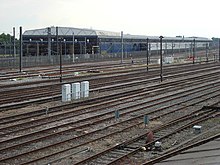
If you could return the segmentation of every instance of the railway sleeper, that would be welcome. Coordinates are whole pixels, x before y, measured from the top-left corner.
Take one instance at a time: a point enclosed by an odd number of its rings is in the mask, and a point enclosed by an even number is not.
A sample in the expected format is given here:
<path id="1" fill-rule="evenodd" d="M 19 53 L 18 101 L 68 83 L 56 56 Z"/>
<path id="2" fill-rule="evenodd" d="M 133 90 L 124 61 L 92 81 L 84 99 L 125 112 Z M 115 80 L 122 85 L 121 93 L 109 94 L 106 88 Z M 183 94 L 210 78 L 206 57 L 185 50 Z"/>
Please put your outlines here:
<path id="1" fill-rule="evenodd" d="M 202 110 L 211 110 L 209 109 L 216 110 L 218 112 L 220 112 L 220 107 L 213 105 L 215 106 L 203 106 Z"/>
<path id="2" fill-rule="evenodd" d="M 113 151 L 111 151 L 111 156 L 116 155 L 115 157 L 118 157 L 119 155 L 123 156 L 124 155 L 121 151 L 115 150 Z"/>
<path id="3" fill-rule="evenodd" d="M 145 142 L 135 142 L 131 144 L 128 145 L 130 146 L 126 146 L 126 148 L 135 149 L 136 149 L 144 145 L 143 143 Z"/>
<path id="4" fill-rule="evenodd" d="M 94 162 L 89 163 L 88 165 L 105 165 L 109 163 L 108 161 L 104 162 L 103 159 L 99 159 L 101 160 L 97 160 Z"/>
<path id="5" fill-rule="evenodd" d="M 100 159 L 106 161 L 106 162 L 110 162 L 114 160 L 114 159 L 118 157 L 112 157 L 112 155 L 110 153 L 109 155 L 101 157 Z"/>
<path id="6" fill-rule="evenodd" d="M 135 149 L 125 148 L 124 149 L 115 151 L 115 150 L 110 152 L 110 153 L 107 154 L 102 156 L 99 158 L 93 161 L 96 162 L 98 164 L 104 164 L 102 163 L 106 164 L 113 161 L 113 160 L 118 158 L 119 157 L 126 155 Z"/>
<path id="7" fill-rule="evenodd" d="M 123 149 L 119 150 L 121 149 L 117 149 L 113 151 L 111 151 L 111 153 L 115 153 L 117 155 L 123 155 L 128 153 L 130 152 Z"/>
<path id="8" fill-rule="evenodd" d="M 135 148 L 128 146 L 127 146 L 122 149 L 125 151 L 129 151 L 130 152 L 136 149 L 136 146 Z"/>
<path id="9" fill-rule="evenodd" d="M 118 158 L 118 154 L 114 152 L 111 152 L 111 154 L 110 152 L 108 156 L 109 158 L 114 160 L 114 159 Z"/>

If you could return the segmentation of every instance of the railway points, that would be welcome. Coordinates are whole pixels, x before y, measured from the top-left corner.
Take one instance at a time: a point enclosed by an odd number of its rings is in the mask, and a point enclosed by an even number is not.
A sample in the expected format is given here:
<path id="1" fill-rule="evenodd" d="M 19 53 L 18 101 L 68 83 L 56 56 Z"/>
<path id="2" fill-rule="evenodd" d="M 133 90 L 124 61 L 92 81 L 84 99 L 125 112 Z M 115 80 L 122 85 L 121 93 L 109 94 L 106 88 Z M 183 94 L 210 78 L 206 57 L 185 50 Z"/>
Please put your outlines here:
<path id="1" fill-rule="evenodd" d="M 200 154 L 208 154 L 206 162 L 213 154 L 212 150 L 219 151 L 218 147 L 213 149 L 207 148 L 199 149 L 194 146 L 203 146 L 206 142 L 215 143 L 219 138 L 220 114 L 219 110 L 220 102 L 220 92 L 219 85 L 220 71 L 219 62 L 215 60 L 206 61 L 206 47 L 197 50 L 197 55 L 202 58 L 196 58 L 195 64 L 183 48 L 175 50 L 175 58 L 163 63 L 163 81 L 159 81 L 161 70 L 156 49 L 147 65 L 145 56 L 124 58 L 122 64 L 116 56 L 114 61 L 107 59 L 95 62 L 87 61 L 62 65 L 62 83 L 60 79 L 60 69 L 58 64 L 45 66 L 31 67 L 24 67 L 22 72 L 2 68 L 0 76 L 0 90 L 1 94 L 0 103 L 0 164 L 14 164 L 22 165 L 27 164 L 56 165 L 60 164 L 89 165 L 104 165 L 136 164 L 140 165 L 149 164 L 163 164 L 175 162 L 188 163 L 192 158 L 186 156 L 190 153 Z M 61 85 L 87 81 L 89 85 L 89 96 L 62 102 L 61 95 Z M 106 54 L 116 52 L 117 46 L 112 49 L 106 49 Z M 103 48 L 110 43 L 101 38 Z M 198 38 L 197 42 L 206 43 L 206 39 Z M 154 42 L 156 48 L 156 38 L 149 38 L 149 42 Z M 79 46 L 79 53 L 86 50 L 76 44 L 76 48 Z M 131 36 L 125 36 L 124 41 L 129 40 Z M 92 54 L 88 43 L 88 48 L 87 52 Z M 86 38 L 90 40 L 95 42 L 95 38 Z M 172 41 L 170 37 L 163 41 Z M 97 54 L 99 50 L 94 47 L 94 50 Z M 29 53 L 34 50 L 30 46 Z M 193 40 L 188 37 L 188 42 Z M 66 49 L 71 49 L 69 44 Z M 200 128 L 199 132 L 194 130 Z M 140 39 L 137 35 L 135 39 Z M 167 50 L 168 55 L 171 50 Z M 34 41 L 33 35 L 31 42 Z M 31 31 L 28 31 L 29 36 Z"/>

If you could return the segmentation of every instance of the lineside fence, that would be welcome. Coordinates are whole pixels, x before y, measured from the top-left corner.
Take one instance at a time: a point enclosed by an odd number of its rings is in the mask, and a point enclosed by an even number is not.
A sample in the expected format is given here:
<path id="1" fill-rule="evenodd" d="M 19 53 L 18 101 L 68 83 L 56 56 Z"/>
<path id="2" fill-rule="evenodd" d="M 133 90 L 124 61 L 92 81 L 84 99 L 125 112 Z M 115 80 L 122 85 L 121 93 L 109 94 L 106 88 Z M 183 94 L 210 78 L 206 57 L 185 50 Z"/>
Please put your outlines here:
<path id="1" fill-rule="evenodd" d="M 111 54 L 84 54 L 66 55 L 65 54 L 61 56 L 62 58 L 62 64 L 70 64 L 88 62 L 102 61 L 113 60 L 119 60 L 120 62 L 121 57 L 121 53 L 113 53 Z M 52 55 L 49 57 L 46 55 L 33 56 L 29 55 L 30 56 L 23 56 L 22 59 L 22 67 L 33 67 L 42 66 L 55 65 L 59 65 L 60 63 L 60 55 Z M 18 69 L 20 64 L 19 61 L 20 58 L 18 53 L 14 55 L 6 54 L 2 53 L 1 55 L 0 53 L 0 68 L 11 69 Z M 143 59 L 143 63 L 145 61 L 146 55 L 146 51 L 137 51 L 133 52 L 124 52 L 124 57 L 122 58 L 126 61 L 130 62 L 139 58 Z M 179 51 L 178 49 L 178 52 L 174 52 L 174 54 L 172 55 L 171 52 L 164 52 L 164 57 L 169 56 L 175 56 L 173 57 L 175 58 L 183 58 L 185 59 L 191 56 L 191 52 L 186 50 Z M 207 56 L 209 61 L 215 61 L 219 59 L 219 53 L 218 48 L 213 48 L 208 51 L 208 55 Z M 207 59 L 205 54 L 206 54 L 205 50 L 197 50 L 196 57 L 197 61 L 206 61 Z M 159 52 L 157 51 L 152 51 L 149 55 L 149 59 L 150 63 L 152 63 L 156 62 L 159 57 Z"/>

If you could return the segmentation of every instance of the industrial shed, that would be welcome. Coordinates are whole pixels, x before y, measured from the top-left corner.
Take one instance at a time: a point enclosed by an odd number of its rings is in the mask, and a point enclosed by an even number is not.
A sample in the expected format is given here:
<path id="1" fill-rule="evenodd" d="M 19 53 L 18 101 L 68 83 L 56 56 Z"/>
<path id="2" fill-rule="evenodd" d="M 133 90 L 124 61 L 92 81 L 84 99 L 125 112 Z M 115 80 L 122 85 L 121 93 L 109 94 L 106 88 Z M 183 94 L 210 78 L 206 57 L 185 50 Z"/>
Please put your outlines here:
<path id="1" fill-rule="evenodd" d="M 58 27 L 56 31 L 56 27 L 49 27 L 47 28 L 31 30 L 28 30 L 23 33 L 23 39 L 24 47 L 23 52 L 24 56 L 33 55 L 53 55 L 60 54 L 64 55 L 81 54 L 97 54 L 101 55 L 112 54 L 119 54 L 122 50 L 122 44 L 123 46 L 123 52 L 130 54 L 134 52 L 139 52 L 146 51 L 147 47 L 146 39 L 150 40 L 149 41 L 149 45 L 148 47 L 150 51 L 155 52 L 159 50 L 159 36 L 151 36 L 137 35 L 123 34 L 123 40 L 120 32 L 113 32 L 98 30 L 88 29 L 84 29 L 68 27 Z M 196 49 L 202 49 L 206 47 L 212 40 L 207 38 L 195 37 L 190 37 L 179 36 L 175 37 L 163 37 L 163 48 L 166 52 L 178 50 L 179 51 L 191 51 L 193 42 L 196 42 Z"/>

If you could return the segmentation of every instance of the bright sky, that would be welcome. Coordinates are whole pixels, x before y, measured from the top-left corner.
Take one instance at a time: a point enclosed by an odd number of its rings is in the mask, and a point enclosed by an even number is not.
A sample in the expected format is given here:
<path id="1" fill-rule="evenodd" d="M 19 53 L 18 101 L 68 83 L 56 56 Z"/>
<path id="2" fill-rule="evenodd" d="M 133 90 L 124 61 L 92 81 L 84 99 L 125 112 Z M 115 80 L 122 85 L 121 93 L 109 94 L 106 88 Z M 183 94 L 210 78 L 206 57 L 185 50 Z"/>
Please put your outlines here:
<path id="1" fill-rule="evenodd" d="M 90 28 L 100 30 L 112 31 L 117 32 L 124 31 L 124 33 L 155 36 L 171 36 L 184 35 L 185 37 L 189 36 L 212 37 L 220 37 L 220 27 L 219 12 L 220 0 L 0 0 L 0 18 L 1 22 L 0 29 L 0 33 L 7 33 L 12 34 L 12 28 L 16 26 L 16 33 L 19 34 L 19 26 L 23 26 L 23 31 L 28 30 L 53 26 L 57 26 L 83 28 Z"/>

